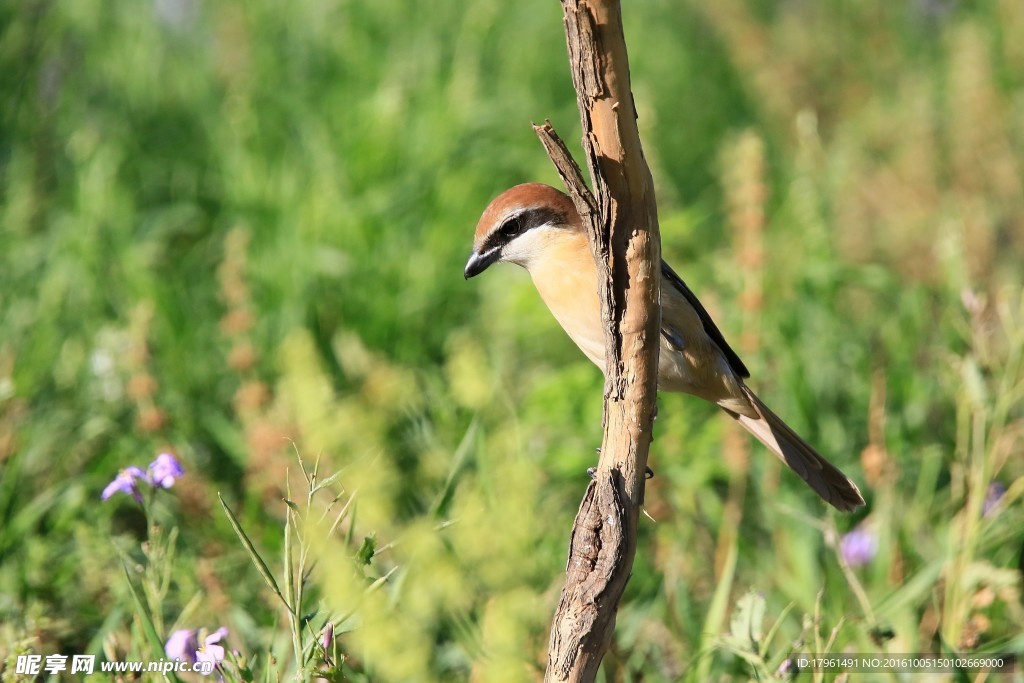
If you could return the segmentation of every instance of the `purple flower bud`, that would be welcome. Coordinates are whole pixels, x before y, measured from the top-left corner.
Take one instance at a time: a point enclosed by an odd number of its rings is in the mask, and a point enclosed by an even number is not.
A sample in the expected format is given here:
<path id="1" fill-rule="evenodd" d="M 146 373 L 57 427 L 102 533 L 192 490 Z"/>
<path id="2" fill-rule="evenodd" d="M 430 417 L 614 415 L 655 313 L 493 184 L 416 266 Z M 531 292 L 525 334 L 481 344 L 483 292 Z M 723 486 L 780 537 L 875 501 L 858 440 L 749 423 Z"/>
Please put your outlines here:
<path id="1" fill-rule="evenodd" d="M 322 633 L 322 647 L 325 653 L 329 655 L 332 650 L 334 638 L 334 626 L 332 622 L 327 622 L 327 623 Z"/>
<path id="2" fill-rule="evenodd" d="M 175 482 L 176 478 L 183 476 L 185 471 L 178 460 L 171 453 L 161 453 L 149 466 L 146 476 L 147 480 L 152 486 L 166 489 L 171 487 Z"/>
<path id="3" fill-rule="evenodd" d="M 135 480 L 141 479 L 146 480 L 146 473 L 137 467 L 131 466 L 120 471 L 116 478 L 106 486 L 101 495 L 101 500 L 105 501 L 118 492 L 122 492 L 131 495 L 138 503 L 142 503 L 142 497 Z"/>
<path id="4" fill-rule="evenodd" d="M 877 535 L 872 531 L 862 525 L 843 536 L 840 542 L 840 550 L 845 561 L 852 567 L 864 566 L 872 561 L 877 553 L 879 546 Z"/>
<path id="5" fill-rule="evenodd" d="M 988 486 L 986 497 L 983 504 L 983 516 L 988 516 L 992 514 L 1007 490 L 1006 486 L 1000 482 L 993 482 Z"/>
<path id="6" fill-rule="evenodd" d="M 800 672 L 795 660 L 791 658 L 787 658 L 781 662 L 776 672 L 776 677 L 786 679 L 793 679 Z"/>

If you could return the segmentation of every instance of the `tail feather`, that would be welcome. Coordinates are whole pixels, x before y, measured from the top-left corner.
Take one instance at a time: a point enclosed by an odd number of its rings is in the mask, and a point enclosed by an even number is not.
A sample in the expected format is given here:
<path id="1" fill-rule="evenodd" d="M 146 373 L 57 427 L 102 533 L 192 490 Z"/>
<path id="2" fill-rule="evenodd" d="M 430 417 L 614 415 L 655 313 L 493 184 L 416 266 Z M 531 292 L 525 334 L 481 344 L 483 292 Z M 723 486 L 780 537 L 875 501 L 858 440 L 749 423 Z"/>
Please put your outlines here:
<path id="1" fill-rule="evenodd" d="M 759 399 L 745 384 L 742 389 L 758 417 L 752 417 L 724 408 L 726 412 L 736 420 L 774 453 L 806 482 L 823 500 L 842 511 L 851 511 L 864 505 L 864 500 L 857 486 L 844 474 L 823 457 L 790 428 Z"/>

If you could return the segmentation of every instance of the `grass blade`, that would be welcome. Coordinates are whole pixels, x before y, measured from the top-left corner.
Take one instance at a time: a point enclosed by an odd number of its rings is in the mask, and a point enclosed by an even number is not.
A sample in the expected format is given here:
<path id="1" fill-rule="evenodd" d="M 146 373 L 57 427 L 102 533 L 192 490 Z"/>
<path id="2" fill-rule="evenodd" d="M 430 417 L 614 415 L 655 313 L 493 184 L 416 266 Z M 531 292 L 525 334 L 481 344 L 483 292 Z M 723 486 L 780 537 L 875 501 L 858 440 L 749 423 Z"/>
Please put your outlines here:
<path id="1" fill-rule="evenodd" d="M 131 577 L 126 564 L 122 564 L 125 578 L 144 632 L 153 650 L 152 657 L 156 658 L 164 656 L 165 651 L 163 642 L 157 631 L 148 608 L 139 593 Z M 179 680 L 173 672 L 166 672 L 166 677 L 175 683 Z"/>
<path id="2" fill-rule="evenodd" d="M 258 571 L 271 589 L 282 601 L 289 610 L 293 612 L 291 605 L 281 592 L 275 579 L 264 561 L 256 550 L 235 516 L 224 500 L 222 496 L 218 491 L 218 499 L 236 534 L 248 553 Z"/>
<path id="3" fill-rule="evenodd" d="M 339 480 L 344 472 L 343 470 L 339 470 L 322 481 L 318 482 L 310 491 L 310 495 L 312 495 L 323 489 L 332 485 Z"/>

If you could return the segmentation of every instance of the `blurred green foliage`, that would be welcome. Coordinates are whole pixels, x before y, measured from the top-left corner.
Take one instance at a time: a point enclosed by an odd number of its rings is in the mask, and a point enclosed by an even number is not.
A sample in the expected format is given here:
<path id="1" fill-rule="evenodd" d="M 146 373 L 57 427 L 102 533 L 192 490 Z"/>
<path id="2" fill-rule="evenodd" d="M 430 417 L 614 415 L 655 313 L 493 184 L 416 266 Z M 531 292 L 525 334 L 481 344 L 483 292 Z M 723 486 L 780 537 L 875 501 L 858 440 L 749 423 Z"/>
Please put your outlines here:
<path id="1" fill-rule="evenodd" d="M 570 526 L 600 439 L 601 379 L 544 309 L 522 271 L 502 266 L 467 285 L 461 275 L 476 218 L 491 197 L 516 182 L 557 179 L 527 124 L 549 118 L 567 140 L 579 136 L 557 2 L 348 0 L 123 2 L 29 0 L 0 6 L 0 659 L 16 652 L 96 653 L 113 660 L 148 652 L 118 558 L 123 552 L 145 567 L 146 522 L 127 496 L 100 504 L 99 493 L 118 470 L 170 448 L 189 471 L 153 512 L 159 524 L 179 530 L 173 577 L 154 621 L 165 629 L 229 626 L 231 649 L 287 662 L 292 642 L 281 612 L 215 501 L 222 491 L 265 558 L 280 558 L 286 491 L 301 480 L 294 452 L 339 476 L 347 522 L 309 547 L 318 558 L 308 579 L 311 625 L 337 621 L 348 675 L 357 680 L 528 680 L 541 674 Z M 791 651 L 960 652 L 1022 651 L 1024 309 L 1021 294 L 1024 247 L 1024 8 L 1017 1 L 652 1 L 623 7 L 642 136 L 657 184 L 664 251 L 744 352 L 757 392 L 862 485 L 870 505 L 856 517 L 834 516 L 760 448 L 736 434 L 714 409 L 686 396 L 662 396 L 642 538 L 604 680 L 764 680 Z M 878 554 L 863 568 L 841 563 L 837 538 L 860 524 L 878 537 Z M 982 512 L 993 480 L 1009 488 L 995 508 Z M 757 622 L 759 636 L 744 644 L 736 625 Z M 368 563 L 354 561 L 368 536 L 374 539 Z"/>

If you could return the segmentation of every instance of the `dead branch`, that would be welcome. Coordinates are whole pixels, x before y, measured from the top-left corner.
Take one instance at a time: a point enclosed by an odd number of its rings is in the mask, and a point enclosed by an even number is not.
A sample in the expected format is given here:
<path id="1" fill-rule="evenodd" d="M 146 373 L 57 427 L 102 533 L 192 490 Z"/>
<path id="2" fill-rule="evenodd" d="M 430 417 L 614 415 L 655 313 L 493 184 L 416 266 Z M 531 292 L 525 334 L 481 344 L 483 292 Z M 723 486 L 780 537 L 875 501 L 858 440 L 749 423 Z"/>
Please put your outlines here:
<path id="1" fill-rule="evenodd" d="M 656 396 L 660 319 L 660 245 L 653 182 L 641 149 L 618 0 L 562 0 L 570 66 L 578 99 L 587 163 L 595 193 L 588 192 L 579 169 L 550 125 L 535 127 L 586 224 L 598 272 L 598 287 L 606 330 L 606 373 L 603 440 L 597 473 L 587 490 L 574 524 L 566 580 L 551 630 L 546 681 L 593 681 L 613 634 L 616 611 L 632 568 Z"/>

